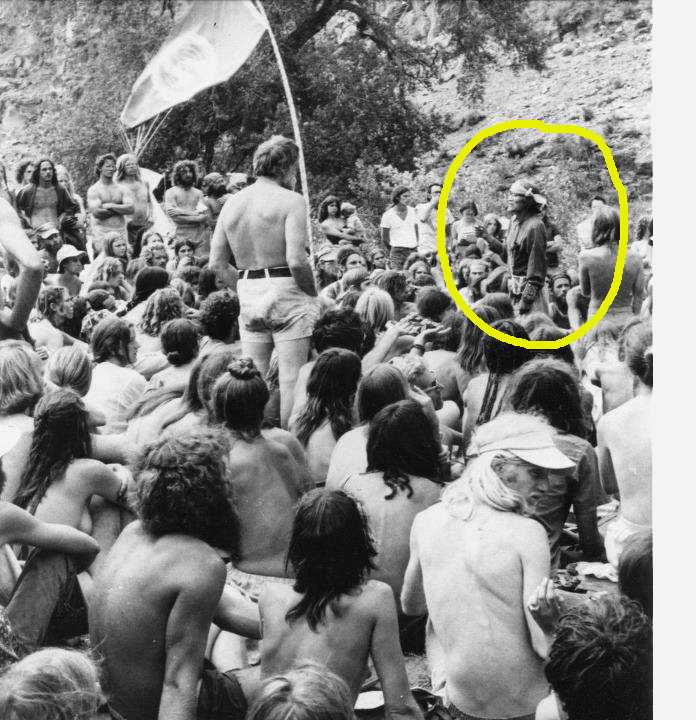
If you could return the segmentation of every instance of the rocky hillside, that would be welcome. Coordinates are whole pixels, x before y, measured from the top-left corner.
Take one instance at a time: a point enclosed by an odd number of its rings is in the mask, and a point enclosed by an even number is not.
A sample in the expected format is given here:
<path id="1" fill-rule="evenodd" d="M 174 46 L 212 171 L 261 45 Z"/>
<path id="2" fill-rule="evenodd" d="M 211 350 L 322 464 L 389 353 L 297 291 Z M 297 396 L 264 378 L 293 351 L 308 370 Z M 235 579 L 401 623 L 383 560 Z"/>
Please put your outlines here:
<path id="1" fill-rule="evenodd" d="M 576 124 L 602 135 L 611 151 L 629 200 L 629 227 L 633 227 L 640 215 L 649 213 L 652 199 L 651 104 L 651 4 L 646 0 L 634 2 L 548 2 L 537 0 L 530 2 L 530 12 L 553 40 L 547 54 L 546 69 L 540 73 L 528 70 L 516 74 L 504 66 L 491 73 L 482 102 L 465 104 L 456 96 L 454 76 L 434 93 L 420 97 L 424 107 L 435 106 L 452 114 L 451 130 L 438 154 L 425 160 L 425 168 L 442 178 L 454 157 L 477 132 L 500 122 L 516 119 L 532 119 L 555 124 Z M 615 192 L 599 149 L 594 144 L 574 136 L 543 134 L 535 130 L 509 131 L 484 140 L 465 161 L 457 175 L 455 191 L 496 202 L 515 176 L 523 173 L 537 180 L 546 193 L 565 205 L 568 201 L 574 208 L 568 224 L 585 212 L 585 202 L 597 192 L 615 199 Z"/>

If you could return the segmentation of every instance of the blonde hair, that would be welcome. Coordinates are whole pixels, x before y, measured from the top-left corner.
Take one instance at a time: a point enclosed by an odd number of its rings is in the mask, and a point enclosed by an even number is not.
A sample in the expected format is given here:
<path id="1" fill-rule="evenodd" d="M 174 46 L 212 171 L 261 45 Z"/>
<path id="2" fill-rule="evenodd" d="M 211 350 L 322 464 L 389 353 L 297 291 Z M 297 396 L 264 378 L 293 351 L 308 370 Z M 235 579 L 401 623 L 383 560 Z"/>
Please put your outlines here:
<path id="1" fill-rule="evenodd" d="M 324 666 L 312 663 L 307 663 L 282 675 L 273 676 L 264 682 L 248 714 L 248 720 L 352 720 L 354 716 L 352 699 L 347 683 Z"/>
<path id="2" fill-rule="evenodd" d="M 0 677 L 0 716 L 8 720 L 93 720 L 99 705 L 99 690 L 97 670 L 91 659 L 86 655 L 76 651 L 59 648 L 46 648 L 31 654 L 8 668 Z"/>
<path id="3" fill-rule="evenodd" d="M 8 340 L 0 343 L 0 415 L 5 414 L 21 413 L 31 408 L 41 396 L 43 392 L 43 383 L 37 364 L 38 358 L 29 345 L 22 341 Z"/>
<path id="4" fill-rule="evenodd" d="M 63 347 L 54 352 L 49 359 L 47 367 L 47 379 L 57 386 L 74 390 L 79 395 L 83 397 L 89 392 L 92 376 L 92 363 L 86 352 L 77 345 Z"/>
<path id="5" fill-rule="evenodd" d="M 377 332 L 382 331 L 390 320 L 394 320 L 395 316 L 394 304 L 390 295 L 385 291 L 375 287 L 368 287 L 361 295 L 358 299 L 354 309 L 357 314 L 369 325 Z"/>
<path id="6" fill-rule="evenodd" d="M 504 449 L 498 449 L 479 453 L 478 449 L 494 442 L 499 445 L 509 438 L 511 442 L 520 435 L 541 430 L 552 436 L 554 432 L 550 425 L 539 417 L 527 414 L 505 412 L 500 414 L 493 420 L 480 426 L 475 432 L 467 449 L 468 462 L 461 478 L 448 486 L 443 492 L 442 502 L 452 516 L 465 520 L 471 519 L 478 505 L 486 505 L 498 511 L 524 514 L 529 509 L 523 496 L 509 487 L 491 466 L 495 458 L 503 458 L 505 462 L 513 464 L 523 462 L 512 453 Z"/>

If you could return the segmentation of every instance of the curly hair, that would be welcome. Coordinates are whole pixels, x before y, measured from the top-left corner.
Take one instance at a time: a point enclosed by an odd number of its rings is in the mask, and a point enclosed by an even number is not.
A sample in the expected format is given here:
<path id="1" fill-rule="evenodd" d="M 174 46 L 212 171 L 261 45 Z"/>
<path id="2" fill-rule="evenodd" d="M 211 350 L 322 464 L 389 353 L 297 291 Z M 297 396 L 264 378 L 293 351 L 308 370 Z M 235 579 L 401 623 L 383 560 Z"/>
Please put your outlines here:
<path id="1" fill-rule="evenodd" d="M 311 345 L 319 354 L 330 347 L 341 347 L 361 355 L 366 337 L 365 327 L 360 317 L 354 310 L 347 308 L 329 309 L 316 321 L 311 338 Z"/>
<path id="2" fill-rule="evenodd" d="M 649 720 L 652 716 L 652 623 L 636 604 L 624 597 L 604 595 L 570 609 L 559 621 L 545 670 L 546 675 L 570 720 Z"/>
<path id="3" fill-rule="evenodd" d="M 411 399 L 405 399 L 386 406 L 375 415 L 370 424 L 367 443 L 367 472 L 382 472 L 384 482 L 390 490 L 384 499 L 390 499 L 396 496 L 398 490 L 405 490 L 409 499 L 414 493 L 409 480 L 410 475 L 428 478 L 435 481 L 439 473 L 439 459 L 440 447 L 435 437 L 431 423 L 418 403 Z"/>
<path id="4" fill-rule="evenodd" d="M 528 362 L 518 369 L 513 376 L 511 385 L 508 390 L 507 402 L 516 413 L 539 413 L 557 430 L 585 438 L 586 432 L 582 410 L 582 402 L 579 383 L 577 378 L 567 364 L 559 360 L 539 358 Z"/>
<path id="5" fill-rule="evenodd" d="M 310 437 L 324 422 L 328 421 L 335 439 L 339 438 L 353 426 L 352 405 L 361 372 L 361 358 L 354 352 L 340 348 L 330 348 L 321 353 L 311 370 L 307 383 L 307 403 L 296 422 L 296 435 L 301 444 L 306 447 Z"/>
<path id="6" fill-rule="evenodd" d="M 135 464 L 134 471 L 137 487 L 135 495 L 137 514 L 147 532 L 156 537 L 172 534 L 182 534 L 194 537 L 214 547 L 229 551 L 234 560 L 237 556 L 239 533 L 239 525 L 226 468 L 227 444 L 222 434 L 211 432 L 189 434 L 182 437 L 161 439 L 145 447 Z"/>
<path id="7" fill-rule="evenodd" d="M 336 612 L 340 596 L 359 587 L 370 572 L 376 568 L 373 559 L 377 553 L 370 532 L 368 520 L 357 500 L 343 491 L 318 488 L 307 493 L 299 501 L 295 515 L 286 563 L 292 566 L 296 578 L 293 589 L 302 595 L 300 601 L 286 613 L 286 620 L 291 623 L 304 617 L 313 631 L 324 619 L 327 607 Z"/>
<path id="8" fill-rule="evenodd" d="M 240 313 L 240 305 L 238 295 L 231 291 L 217 291 L 209 294 L 201 304 L 198 319 L 204 334 L 215 340 L 227 340 L 236 324 Z"/>
<path id="9" fill-rule="evenodd" d="M 5 340 L 0 343 L 0 415 L 7 415 L 25 412 L 32 409 L 43 393 L 43 382 L 39 368 L 38 357 L 29 344 L 18 340 Z"/>
<path id="10" fill-rule="evenodd" d="M 55 314 L 54 305 L 59 305 L 67 300 L 67 291 L 62 286 L 44 286 L 40 291 L 37 302 L 37 311 L 52 323 L 52 319 Z"/>
<path id="11" fill-rule="evenodd" d="M 210 399 L 212 411 L 216 421 L 237 432 L 247 440 L 259 436 L 263 417 L 264 409 L 270 395 L 267 385 L 252 360 L 245 357 L 232 360 L 227 367 L 227 371 L 218 378 L 213 387 Z"/>
<path id="12" fill-rule="evenodd" d="M 41 500 L 52 483 L 61 478 L 69 465 L 74 459 L 92 457 L 92 447 L 88 421 L 88 413 L 80 397 L 73 390 L 60 389 L 42 398 L 37 404 L 34 414 L 34 429 L 28 462 L 13 501 L 17 505 L 25 509 Z"/>
<path id="13" fill-rule="evenodd" d="M 181 185 L 182 170 L 185 168 L 189 168 L 193 175 L 192 186 L 197 186 L 199 177 L 198 169 L 195 162 L 188 159 L 177 161 L 174 166 L 172 172 L 172 181 L 173 185 Z"/>
<path id="14" fill-rule="evenodd" d="M 165 323 L 171 320 L 183 318 L 185 311 L 183 300 L 177 291 L 170 287 L 165 287 L 154 292 L 148 299 L 139 328 L 143 332 L 153 337 L 157 337 Z"/>

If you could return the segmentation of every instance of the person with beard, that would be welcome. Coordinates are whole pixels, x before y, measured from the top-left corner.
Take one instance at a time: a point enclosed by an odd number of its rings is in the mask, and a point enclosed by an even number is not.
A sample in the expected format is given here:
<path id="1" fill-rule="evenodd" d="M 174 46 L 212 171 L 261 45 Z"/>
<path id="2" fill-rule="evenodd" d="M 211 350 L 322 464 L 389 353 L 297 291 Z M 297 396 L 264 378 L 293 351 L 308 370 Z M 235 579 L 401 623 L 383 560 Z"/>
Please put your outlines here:
<path id="1" fill-rule="evenodd" d="M 138 236 L 152 226 L 151 217 L 151 207 L 150 190 L 146 181 L 142 179 L 137 157 L 129 152 L 118 157 L 116 164 L 116 181 L 129 190 L 133 198 L 134 206 L 134 213 L 128 217 L 126 226 L 129 246 L 131 250 L 138 245 Z"/>
<path id="2" fill-rule="evenodd" d="M 31 176 L 31 181 L 18 192 L 16 199 L 16 207 L 25 228 L 30 229 L 35 229 L 47 224 L 53 225 L 60 228 L 64 222 L 68 222 L 67 218 L 73 218 L 79 211 L 79 206 L 66 190 L 58 183 L 54 163 L 48 158 L 42 158 L 35 166 Z"/>
<path id="3" fill-rule="evenodd" d="M 318 290 L 322 290 L 340 279 L 342 272 L 337 263 L 337 254 L 335 248 L 331 245 L 326 244 L 315 252 L 315 278 Z"/>
<path id="4" fill-rule="evenodd" d="M 181 160 L 175 164 L 172 173 L 173 186 L 166 191 L 164 197 L 164 207 L 167 214 L 172 220 L 176 226 L 175 239 L 184 239 L 192 241 L 200 251 L 200 245 L 206 240 L 208 211 L 203 202 L 203 192 L 196 187 L 198 179 L 196 164 L 190 160 Z"/>
<path id="5" fill-rule="evenodd" d="M 568 316 L 568 305 L 566 297 L 571 286 L 570 276 L 564 272 L 560 272 L 551 276 L 550 280 L 551 288 L 551 296 L 549 304 L 549 314 L 555 325 L 564 329 L 570 329 L 570 324 Z"/>
<path id="6" fill-rule="evenodd" d="M 471 306 L 482 299 L 484 294 L 481 288 L 483 281 L 487 279 L 489 270 L 488 264 L 484 261 L 475 259 L 470 263 L 467 285 L 462 291 L 462 296 L 469 306 Z"/>
<path id="7" fill-rule="evenodd" d="M 117 161 L 115 155 L 107 153 L 98 157 L 95 164 L 95 173 L 97 180 L 89 189 L 87 195 L 88 209 L 94 219 L 92 224 L 93 236 L 92 241 L 95 254 L 104 251 L 103 240 L 106 233 L 117 232 L 127 241 L 126 216 L 133 214 L 135 209 L 134 201 L 130 191 L 127 187 L 116 183 L 114 179 Z"/>
<path id="8" fill-rule="evenodd" d="M 239 280 L 236 287 L 240 301 L 240 335 L 243 353 L 251 357 L 263 376 L 268 371 L 271 355 L 275 347 L 278 359 L 282 426 L 286 429 L 293 401 L 293 391 L 300 369 L 308 357 L 312 332 L 321 310 L 312 269 L 306 250 L 309 244 L 306 221 L 306 204 L 301 195 L 294 192 L 299 158 L 299 149 L 293 141 L 281 136 L 274 136 L 257 147 L 253 160 L 253 171 L 258 180 L 230 198 L 223 208 L 213 237 L 209 265 L 227 286 L 235 289 L 235 275 L 229 263 L 233 261 L 239 272 Z"/>

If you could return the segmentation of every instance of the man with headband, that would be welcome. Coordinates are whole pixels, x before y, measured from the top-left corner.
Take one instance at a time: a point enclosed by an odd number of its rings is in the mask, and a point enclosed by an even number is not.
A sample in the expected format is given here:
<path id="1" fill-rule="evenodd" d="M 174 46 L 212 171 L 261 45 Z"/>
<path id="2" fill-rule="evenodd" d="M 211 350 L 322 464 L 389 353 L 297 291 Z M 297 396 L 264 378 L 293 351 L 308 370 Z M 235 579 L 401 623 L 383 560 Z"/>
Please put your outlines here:
<path id="1" fill-rule="evenodd" d="M 547 470 L 573 467 L 573 463 L 554 446 L 552 428 L 539 418 L 506 412 L 478 428 L 469 445 L 467 465 L 462 477 L 444 490 L 442 501 L 416 516 L 411 533 L 411 553 L 401 596 L 403 611 L 409 615 L 429 614 L 426 645 L 434 692 L 443 693 L 452 717 L 469 720 L 502 718 L 533 720 L 536 706 L 546 696 L 548 685 L 543 671 L 547 649 L 545 636 L 532 618 L 524 602 L 550 574 L 550 555 L 548 538 L 541 524 L 524 515 L 531 512 L 540 496 L 548 489 Z"/>
<path id="2" fill-rule="evenodd" d="M 539 208 L 545 203 L 545 199 L 527 179 L 516 180 L 509 190 L 507 210 L 513 214 L 507 236 L 508 262 L 510 277 L 509 290 L 516 312 L 521 315 L 533 310 L 547 312 L 543 291 L 547 269 L 546 251 L 547 233 Z"/>

